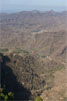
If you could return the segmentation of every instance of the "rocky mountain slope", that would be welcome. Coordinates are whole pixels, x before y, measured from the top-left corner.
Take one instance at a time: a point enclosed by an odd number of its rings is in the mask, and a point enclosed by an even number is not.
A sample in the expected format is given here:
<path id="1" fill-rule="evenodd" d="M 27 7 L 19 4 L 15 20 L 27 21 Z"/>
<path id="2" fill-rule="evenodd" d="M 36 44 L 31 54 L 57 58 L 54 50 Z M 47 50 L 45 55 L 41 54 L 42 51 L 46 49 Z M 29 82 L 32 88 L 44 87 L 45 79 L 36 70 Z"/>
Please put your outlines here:
<path id="1" fill-rule="evenodd" d="M 53 101 L 66 101 L 67 99 L 67 90 L 66 92 L 67 88 L 67 76 L 66 72 L 67 74 L 67 69 L 65 70 L 58 71 L 53 75 L 55 76 L 54 83 L 54 87 L 50 90 L 47 91 L 46 89 L 41 95 L 41 96 L 43 99 L 43 101 L 50 101 L 48 100 Z M 62 79 L 61 80 L 61 78 L 62 78 Z"/>
<path id="2" fill-rule="evenodd" d="M 3 88 L 5 84 L 5 86 L 7 90 L 5 91 L 9 92 L 7 91 L 12 91 L 15 95 L 15 99 L 19 99 L 17 100 L 21 99 L 25 100 L 31 99 L 33 100 L 37 95 L 41 95 L 42 92 L 46 89 L 51 89 L 53 86 L 54 79 L 53 75 L 53 71 L 54 72 L 58 70 L 63 69 L 65 68 L 64 64 L 62 64 L 52 60 L 51 61 L 47 60 L 43 61 L 43 59 L 35 55 L 30 55 L 32 54 L 28 55 L 24 54 L 25 55 L 21 56 L 17 54 L 2 54 L 1 52 L 0 56 L 1 72 L 1 84 Z M 26 96 L 26 99 L 25 98 Z"/>
<path id="3" fill-rule="evenodd" d="M 61 91 L 63 92 L 66 89 L 62 86 L 66 84 L 64 83 L 63 85 L 62 81 L 65 77 L 64 74 L 64 72 L 62 74 L 61 69 L 63 72 L 64 70 L 65 72 L 67 60 L 66 62 L 67 45 L 66 42 L 67 38 L 66 23 L 67 12 L 66 11 L 59 13 L 52 11 L 47 12 L 31 11 L 23 11 L 25 12 L 21 12 L 12 14 L 0 14 L 0 64 L 1 80 L 0 85 L 1 83 L 2 88 L 6 87 L 6 92 L 12 91 L 14 94 L 16 100 L 34 100 L 36 96 L 41 95 L 42 98 L 46 97 L 48 92 L 48 97 L 52 99 L 53 100 L 56 100 L 56 97 L 51 95 L 53 93 L 58 96 Z M 60 92 L 55 93 L 54 92 L 54 89 L 57 85 L 59 89 L 59 87 L 60 82 L 61 84 L 61 88 L 63 88 L 63 90 L 58 91 Z M 60 74 L 62 76 L 64 76 L 64 78 L 58 82 L 59 84 L 56 82 L 60 78 Z M 64 93 L 63 98 L 64 99 L 66 99 L 66 93 Z M 55 72 L 59 72 L 59 74 L 56 74 L 55 73 Z M 59 78 L 57 80 L 57 75 L 59 76 Z M 50 99 L 45 99 L 48 100 Z"/>

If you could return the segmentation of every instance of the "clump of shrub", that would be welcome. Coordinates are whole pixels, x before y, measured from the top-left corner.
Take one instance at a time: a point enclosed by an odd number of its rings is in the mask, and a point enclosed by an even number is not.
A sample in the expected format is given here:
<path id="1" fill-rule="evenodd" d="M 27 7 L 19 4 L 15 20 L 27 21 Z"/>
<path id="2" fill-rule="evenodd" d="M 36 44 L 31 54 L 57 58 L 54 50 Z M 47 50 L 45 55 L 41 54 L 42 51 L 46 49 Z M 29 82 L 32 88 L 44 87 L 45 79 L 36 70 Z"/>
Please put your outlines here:
<path id="1" fill-rule="evenodd" d="M 36 101 L 43 101 L 43 99 L 39 96 L 37 96 L 35 100 Z"/>
<path id="2" fill-rule="evenodd" d="M 14 96 L 13 92 L 9 92 L 6 94 L 2 91 L 4 90 L 0 90 L 0 97 L 1 101 L 8 101 L 12 100 L 10 101 L 14 100 Z"/>
<path id="3" fill-rule="evenodd" d="M 6 52 L 8 52 L 10 50 L 6 48 L 7 49 L 0 49 L 0 51 L 1 53 Z"/>

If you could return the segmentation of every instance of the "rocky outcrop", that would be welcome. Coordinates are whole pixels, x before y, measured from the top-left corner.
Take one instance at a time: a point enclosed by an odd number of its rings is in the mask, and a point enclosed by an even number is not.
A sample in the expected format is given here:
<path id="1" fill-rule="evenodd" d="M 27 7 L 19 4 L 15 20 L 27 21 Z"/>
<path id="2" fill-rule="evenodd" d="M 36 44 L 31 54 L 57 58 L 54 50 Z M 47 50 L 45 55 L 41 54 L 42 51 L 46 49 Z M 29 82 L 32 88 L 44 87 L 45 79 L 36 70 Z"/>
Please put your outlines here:
<path id="1" fill-rule="evenodd" d="M 34 90 L 38 90 L 44 87 L 45 85 L 45 80 L 40 77 L 41 76 L 37 74 L 37 70 L 36 68 L 36 71 L 35 72 L 34 66 L 38 67 L 37 66 L 38 63 L 35 65 L 35 58 L 34 56 L 27 56 L 23 57 L 16 55 L 11 54 L 7 56 L 3 56 L 3 54 L 0 54 L 0 58 L 1 70 L 1 87 L 4 87 L 4 84 L 6 88 L 6 92 L 10 91 L 14 92 L 16 99 L 19 99 L 28 100 L 30 96 L 33 96 L 37 94 L 35 91 L 35 94 L 31 95 L 31 90 L 36 91 Z M 39 90 L 38 94 L 40 92 Z M 27 99 L 24 99 L 25 98 Z"/>

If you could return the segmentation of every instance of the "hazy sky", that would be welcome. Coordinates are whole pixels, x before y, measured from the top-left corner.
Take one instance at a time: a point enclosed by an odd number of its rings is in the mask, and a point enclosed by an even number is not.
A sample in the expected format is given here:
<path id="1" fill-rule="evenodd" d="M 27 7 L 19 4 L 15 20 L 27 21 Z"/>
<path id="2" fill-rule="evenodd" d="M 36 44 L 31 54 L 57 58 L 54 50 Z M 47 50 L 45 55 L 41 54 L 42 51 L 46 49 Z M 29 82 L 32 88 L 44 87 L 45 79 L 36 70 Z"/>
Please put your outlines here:
<path id="1" fill-rule="evenodd" d="M 42 10 L 46 10 L 52 9 L 56 10 L 54 9 L 60 10 L 58 9 L 62 10 L 66 9 L 67 4 L 67 0 L 0 0 L 0 11 L 4 11 L 6 12 L 10 11 L 8 12 L 14 11 L 27 10 L 35 10 L 33 9 Z M 50 9 L 48 9 L 48 8 L 49 8 Z"/>

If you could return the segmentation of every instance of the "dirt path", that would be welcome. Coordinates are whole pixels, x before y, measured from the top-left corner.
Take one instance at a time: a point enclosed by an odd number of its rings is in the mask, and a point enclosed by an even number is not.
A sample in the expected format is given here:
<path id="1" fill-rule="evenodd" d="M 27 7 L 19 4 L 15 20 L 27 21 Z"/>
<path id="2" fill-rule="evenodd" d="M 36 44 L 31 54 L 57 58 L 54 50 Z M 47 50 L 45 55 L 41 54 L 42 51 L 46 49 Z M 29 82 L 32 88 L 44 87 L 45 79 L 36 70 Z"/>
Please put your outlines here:
<path id="1" fill-rule="evenodd" d="M 48 90 L 44 91 L 41 96 L 43 99 L 43 101 L 67 101 L 67 70 L 63 70 L 61 71 L 57 71 L 54 76 L 55 76 L 54 83 L 53 89 L 52 87 L 50 90 Z"/>

